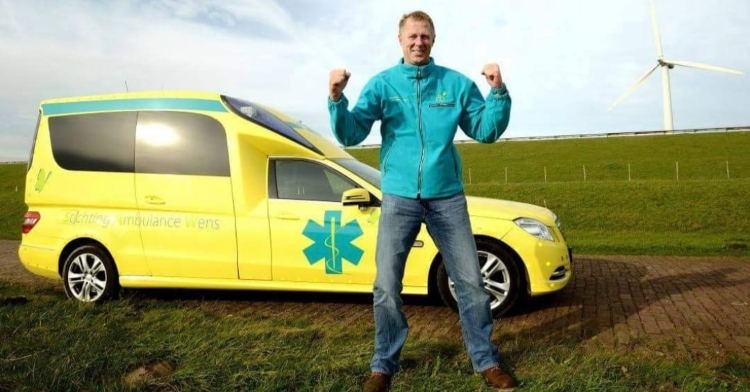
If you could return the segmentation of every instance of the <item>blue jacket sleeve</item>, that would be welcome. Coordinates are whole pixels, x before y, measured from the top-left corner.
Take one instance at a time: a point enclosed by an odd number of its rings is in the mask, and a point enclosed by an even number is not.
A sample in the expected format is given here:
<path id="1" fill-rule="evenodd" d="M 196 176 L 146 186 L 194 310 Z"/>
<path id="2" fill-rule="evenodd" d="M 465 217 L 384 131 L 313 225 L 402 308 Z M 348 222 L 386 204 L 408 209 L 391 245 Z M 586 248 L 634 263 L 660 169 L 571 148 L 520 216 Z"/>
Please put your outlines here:
<path id="1" fill-rule="evenodd" d="M 472 82 L 464 103 L 464 109 L 460 120 L 459 125 L 466 135 L 475 140 L 482 143 L 491 143 L 497 141 L 507 128 L 509 123 L 511 106 L 511 98 L 505 84 L 498 88 L 492 88 L 486 99 L 483 98 L 476 84 Z"/>
<path id="2" fill-rule="evenodd" d="M 376 80 L 373 78 L 364 87 L 357 103 L 351 111 L 348 110 L 349 101 L 343 93 L 339 101 L 335 102 L 328 98 L 328 106 L 332 131 L 337 140 L 344 146 L 352 146 L 361 143 L 369 134 L 374 122 L 381 119 L 382 113 L 382 108 L 378 93 L 375 87 Z"/>

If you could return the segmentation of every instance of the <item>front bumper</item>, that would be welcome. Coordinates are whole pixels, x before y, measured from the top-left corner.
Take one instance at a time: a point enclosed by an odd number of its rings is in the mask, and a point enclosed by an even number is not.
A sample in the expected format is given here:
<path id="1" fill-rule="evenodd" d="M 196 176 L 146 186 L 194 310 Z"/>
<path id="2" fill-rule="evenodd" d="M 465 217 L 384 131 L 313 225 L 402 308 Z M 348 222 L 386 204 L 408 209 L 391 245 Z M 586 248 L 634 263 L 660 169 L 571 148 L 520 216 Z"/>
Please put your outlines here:
<path id="1" fill-rule="evenodd" d="M 562 290 L 568 283 L 573 275 L 571 265 L 573 258 L 573 252 L 566 242 L 560 240 L 555 242 L 537 239 L 519 228 L 508 233 L 504 239 L 507 244 L 514 244 L 513 248 L 522 260 L 525 267 L 528 281 L 529 296 L 537 296 Z"/>
<path id="2" fill-rule="evenodd" d="M 569 248 L 555 254 L 551 254 L 546 257 L 530 262 L 540 264 L 539 268 L 532 268 L 527 264 L 528 275 L 529 279 L 529 294 L 532 296 L 542 295 L 562 290 L 568 283 L 572 276 L 572 270 L 571 266 L 572 260 L 572 252 Z M 559 258 L 560 253 L 564 254 L 563 258 Z"/>

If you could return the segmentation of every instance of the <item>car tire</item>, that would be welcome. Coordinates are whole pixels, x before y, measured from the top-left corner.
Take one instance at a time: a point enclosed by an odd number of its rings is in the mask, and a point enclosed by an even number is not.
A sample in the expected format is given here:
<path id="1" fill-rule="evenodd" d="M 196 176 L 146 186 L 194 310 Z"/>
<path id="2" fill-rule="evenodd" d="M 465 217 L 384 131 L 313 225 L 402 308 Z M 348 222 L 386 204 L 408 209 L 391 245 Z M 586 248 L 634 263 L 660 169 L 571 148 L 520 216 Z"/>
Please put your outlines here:
<path id="1" fill-rule="evenodd" d="M 65 293 L 68 298 L 90 303 L 100 303 L 115 297 L 119 289 L 118 276 L 114 262 L 107 252 L 97 245 L 85 245 L 75 249 L 67 258 L 63 267 L 63 281 Z"/>
<path id="2" fill-rule="evenodd" d="M 509 313 L 523 295 L 524 281 L 520 261 L 513 255 L 495 242 L 479 239 L 477 245 L 480 268 L 482 272 L 485 287 L 490 294 L 491 310 L 494 319 Z M 436 283 L 440 297 L 444 303 L 454 311 L 459 312 L 453 283 L 449 277 L 442 259 L 440 259 L 436 274 Z"/>

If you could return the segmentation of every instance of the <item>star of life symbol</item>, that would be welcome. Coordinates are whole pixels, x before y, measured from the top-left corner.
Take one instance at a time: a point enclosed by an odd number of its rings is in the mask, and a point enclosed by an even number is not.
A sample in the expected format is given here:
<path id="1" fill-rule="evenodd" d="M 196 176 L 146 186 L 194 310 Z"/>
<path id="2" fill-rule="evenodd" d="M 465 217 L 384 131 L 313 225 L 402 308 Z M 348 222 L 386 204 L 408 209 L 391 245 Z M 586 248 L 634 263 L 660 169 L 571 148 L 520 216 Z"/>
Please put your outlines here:
<path id="1" fill-rule="evenodd" d="M 323 226 L 310 219 L 302 233 L 315 242 L 303 250 L 309 263 L 313 265 L 321 260 L 325 260 L 325 274 L 343 274 L 343 259 L 354 265 L 358 265 L 364 252 L 360 248 L 350 243 L 363 234 L 362 230 L 357 221 L 353 220 L 342 226 L 341 211 L 326 211 L 324 215 Z"/>

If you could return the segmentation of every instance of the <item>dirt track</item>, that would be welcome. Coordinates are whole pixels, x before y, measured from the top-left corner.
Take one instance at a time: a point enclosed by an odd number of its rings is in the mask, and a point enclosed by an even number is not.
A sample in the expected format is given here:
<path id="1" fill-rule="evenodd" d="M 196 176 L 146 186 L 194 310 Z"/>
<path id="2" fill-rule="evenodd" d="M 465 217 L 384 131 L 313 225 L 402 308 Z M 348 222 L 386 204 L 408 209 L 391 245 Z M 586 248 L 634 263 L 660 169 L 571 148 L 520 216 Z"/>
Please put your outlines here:
<path id="1" fill-rule="evenodd" d="M 750 258 L 717 258 L 596 256 L 578 255 L 574 263 L 574 279 L 560 294 L 532 300 L 521 313 L 496 321 L 497 333 L 525 334 L 550 339 L 572 339 L 586 345 L 615 347 L 625 349 L 643 341 L 672 341 L 678 350 L 711 357 L 733 353 L 750 354 Z M 317 323 L 339 323 L 372 322 L 371 298 L 366 295 L 349 295 L 343 296 L 294 293 L 265 293 L 247 292 L 237 293 L 173 292 L 159 298 L 187 301 L 213 312 L 249 311 L 275 317 L 306 316 Z M 405 307 L 411 328 L 411 335 L 461 339 L 457 315 L 441 305 L 419 298 L 406 298 Z M 17 257 L 18 241 L 0 241 L 0 280 L 35 287 L 51 287 L 61 292 L 61 283 L 33 276 L 22 267 Z"/>

